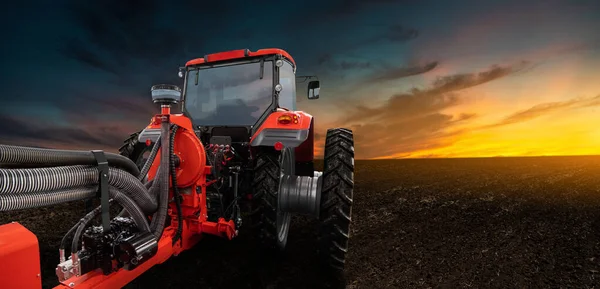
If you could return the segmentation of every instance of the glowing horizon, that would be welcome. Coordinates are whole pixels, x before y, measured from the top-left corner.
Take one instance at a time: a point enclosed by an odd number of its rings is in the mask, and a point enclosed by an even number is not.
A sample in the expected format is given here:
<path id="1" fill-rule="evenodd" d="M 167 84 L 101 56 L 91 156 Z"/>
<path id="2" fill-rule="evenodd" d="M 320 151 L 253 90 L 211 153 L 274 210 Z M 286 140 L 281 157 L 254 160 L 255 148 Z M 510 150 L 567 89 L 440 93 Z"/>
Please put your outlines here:
<path id="1" fill-rule="evenodd" d="M 600 1 L 549 1 L 539 4 L 511 0 L 500 3 L 433 1 L 357 1 L 337 0 L 316 11 L 309 6 L 279 6 L 251 13 L 230 5 L 213 3 L 210 10 L 217 13 L 197 15 L 207 7 L 198 4 L 139 7 L 135 5 L 89 4 L 66 3 L 19 8 L 37 17 L 8 19 L 17 24 L 3 26 L 6 42 L 10 44 L 3 55 L 3 104 L 0 108 L 0 143 L 67 148 L 97 148 L 115 151 L 128 135 L 145 127 L 154 111 L 148 90 L 155 83 L 182 83 L 176 75 L 178 66 L 209 53 L 244 48 L 255 49 L 275 47 L 287 50 L 298 63 L 298 75 L 317 75 L 321 82 L 321 99 L 308 101 L 301 85 L 298 94 L 298 108 L 316 117 L 316 157 L 321 158 L 327 127 L 346 127 L 354 130 L 356 159 L 588 155 L 600 155 L 600 128 L 597 124 L 600 101 L 600 39 L 598 35 Z M 274 20 L 247 16 L 268 13 L 278 21 L 274 27 Z M 219 33 L 197 27 L 220 27 Z M 305 21 L 308 13 L 320 21 Z M 164 23 L 179 23 L 174 28 Z"/>

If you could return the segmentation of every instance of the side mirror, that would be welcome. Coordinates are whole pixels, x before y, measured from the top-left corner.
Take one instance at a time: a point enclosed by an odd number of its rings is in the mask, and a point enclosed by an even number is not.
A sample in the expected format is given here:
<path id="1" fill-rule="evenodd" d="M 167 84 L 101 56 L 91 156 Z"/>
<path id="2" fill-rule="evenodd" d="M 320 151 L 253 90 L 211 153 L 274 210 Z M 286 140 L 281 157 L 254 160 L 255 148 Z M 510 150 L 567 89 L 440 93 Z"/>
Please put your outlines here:
<path id="1" fill-rule="evenodd" d="M 175 104 L 180 102 L 182 94 L 181 90 L 178 86 L 174 85 L 164 84 L 160 84 L 152 86 L 151 90 L 152 98 L 154 103 L 167 104 Z"/>
<path id="2" fill-rule="evenodd" d="M 308 99 L 318 99 L 319 97 L 320 86 L 320 82 L 318 81 L 310 81 L 308 84 Z"/>
<path id="3" fill-rule="evenodd" d="M 179 78 L 183 78 L 185 75 L 186 68 L 184 67 L 179 67 L 178 76 Z"/>

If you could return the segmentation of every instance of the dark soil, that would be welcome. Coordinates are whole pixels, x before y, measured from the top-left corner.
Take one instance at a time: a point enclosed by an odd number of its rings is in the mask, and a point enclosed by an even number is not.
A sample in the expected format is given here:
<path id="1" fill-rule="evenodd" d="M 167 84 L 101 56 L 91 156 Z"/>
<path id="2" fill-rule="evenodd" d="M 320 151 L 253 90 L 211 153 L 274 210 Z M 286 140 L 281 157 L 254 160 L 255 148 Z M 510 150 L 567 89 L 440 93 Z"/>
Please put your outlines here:
<path id="1" fill-rule="evenodd" d="M 346 281 L 347 288 L 590 288 L 600 286 L 600 177 L 600 157 L 552 157 L 547 158 L 447 159 L 381 161 L 357 161 L 353 217 Z M 197 247 L 155 267 L 130 284 L 126 288 L 321 288 L 333 282 L 322 274 L 316 263 L 314 221 L 296 217 L 291 231 L 287 250 L 279 256 L 267 255 L 258 250 L 250 235 L 243 236 L 231 242 L 213 238 L 204 239 Z M 19 221 L 38 235 L 42 259 L 44 288 L 57 284 L 54 272 L 58 257 L 57 249 L 62 236 L 83 212 L 83 206 L 77 203 L 41 209 L 0 214 L 0 223 Z"/>

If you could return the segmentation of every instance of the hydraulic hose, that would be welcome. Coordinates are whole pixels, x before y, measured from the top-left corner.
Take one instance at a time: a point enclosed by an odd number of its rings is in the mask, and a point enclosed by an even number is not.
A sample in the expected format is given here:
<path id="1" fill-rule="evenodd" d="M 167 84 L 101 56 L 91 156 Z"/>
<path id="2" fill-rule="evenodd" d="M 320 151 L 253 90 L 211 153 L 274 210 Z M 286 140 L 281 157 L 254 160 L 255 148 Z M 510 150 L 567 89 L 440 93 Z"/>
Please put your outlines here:
<path id="1" fill-rule="evenodd" d="M 63 237 L 60 244 L 59 251 L 60 261 L 61 263 L 65 261 L 65 251 L 68 239 L 69 236 L 73 234 L 77 229 L 84 219 L 82 218 L 73 226 L 69 230 Z M 101 212 L 101 206 L 98 206 L 90 212 L 90 213 L 94 212 L 94 216 L 95 216 Z M 114 201 L 113 199 L 109 199 L 109 204 L 113 203 Z"/>
<path id="2" fill-rule="evenodd" d="M 158 188 L 158 209 L 154 215 L 151 222 L 151 228 L 157 240 L 161 238 L 165 224 L 167 214 L 169 198 L 169 152 L 170 140 L 169 136 L 170 130 L 169 116 L 163 116 L 161 131 L 161 156 L 160 165 L 157 179 L 151 189 Z"/>
<path id="3" fill-rule="evenodd" d="M 85 187 L 83 188 L 78 188 L 54 191 L 52 192 L 43 192 L 24 194 L 14 194 L 0 195 L 0 211 L 9 211 L 27 209 L 54 205 L 62 203 L 87 199 L 95 197 L 97 192 L 97 187 Z"/>
<path id="4" fill-rule="evenodd" d="M 81 218 L 80 221 L 79 221 L 73 226 L 69 230 L 63 237 L 61 241 L 61 243 L 59 247 L 59 253 L 60 263 L 64 262 L 66 261 L 65 254 L 65 250 L 67 243 L 68 237 L 74 233 L 78 227 L 81 222 Z"/>
<path id="5" fill-rule="evenodd" d="M 145 183 L 145 187 L 149 190 L 152 186 L 154 182 L 154 180 L 150 180 L 149 182 Z"/>
<path id="6" fill-rule="evenodd" d="M 98 184 L 98 167 L 77 165 L 73 166 L 42 168 L 16 169 L 0 169 L 0 195 L 28 193 L 45 192 L 64 189 Z M 126 193 L 133 199 L 146 214 L 150 214 L 155 212 L 157 208 L 156 200 L 150 196 L 145 186 L 134 176 L 120 169 L 109 167 L 109 184 Z"/>
<path id="7" fill-rule="evenodd" d="M 152 149 L 150 154 L 147 160 L 142 169 L 138 178 L 140 181 L 144 180 L 144 179 L 148 173 L 152 165 L 160 147 L 161 147 L 161 138 L 159 138 Z"/>
<path id="8" fill-rule="evenodd" d="M 180 238 L 182 233 L 183 225 L 183 221 L 181 203 L 181 196 L 177 184 L 177 179 L 175 163 L 174 144 L 174 139 L 179 126 L 173 125 L 172 132 L 170 136 L 169 152 L 170 160 L 170 168 L 171 184 L 177 212 L 178 223 L 177 230 L 173 238 L 172 242 L 173 246 Z"/>
<path id="9" fill-rule="evenodd" d="M 0 165 L 20 166 L 27 165 L 32 165 L 48 167 L 59 166 L 82 165 L 96 165 L 96 160 L 91 151 L 64 150 L 36 148 L 28 147 L 4 145 L 0 145 Z M 105 152 L 107 160 L 110 166 L 121 168 L 138 177 L 140 173 L 139 169 L 133 161 L 124 156 L 112 153 Z"/>
<path id="10" fill-rule="evenodd" d="M 135 223 L 137 228 L 142 232 L 150 232 L 150 228 L 147 220 L 145 216 L 141 210 L 137 206 L 132 199 L 115 188 L 110 186 L 109 193 L 111 198 L 125 208 Z M 99 214 L 101 210 L 101 206 L 98 206 L 84 217 L 79 224 L 77 229 L 73 238 L 72 244 L 71 253 L 77 252 L 78 248 L 79 241 L 83 232 L 93 218 Z"/>
<path id="11" fill-rule="evenodd" d="M 98 215 L 101 211 L 101 207 L 100 206 L 98 207 L 87 214 L 81 219 L 74 236 L 72 241 L 71 254 L 73 254 L 78 251 L 78 248 L 79 240 L 83 231 L 87 226 L 92 219 Z"/>

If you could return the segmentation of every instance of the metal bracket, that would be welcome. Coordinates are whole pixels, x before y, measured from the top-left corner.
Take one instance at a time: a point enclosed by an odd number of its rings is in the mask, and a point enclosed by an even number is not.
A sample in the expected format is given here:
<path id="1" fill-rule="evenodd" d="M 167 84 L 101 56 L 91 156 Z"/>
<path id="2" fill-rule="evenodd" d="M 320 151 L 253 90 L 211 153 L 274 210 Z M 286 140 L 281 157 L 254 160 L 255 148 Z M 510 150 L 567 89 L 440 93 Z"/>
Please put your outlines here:
<path id="1" fill-rule="evenodd" d="M 109 188 L 108 180 L 109 168 L 107 158 L 102 150 L 91 150 L 96 160 L 98 166 L 99 174 L 99 184 L 98 193 L 100 194 L 101 202 L 101 211 L 103 231 L 104 235 L 110 231 L 110 222 L 109 199 L 109 194 L 108 190 Z"/>

